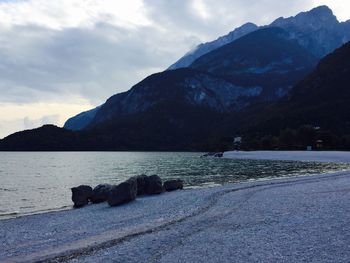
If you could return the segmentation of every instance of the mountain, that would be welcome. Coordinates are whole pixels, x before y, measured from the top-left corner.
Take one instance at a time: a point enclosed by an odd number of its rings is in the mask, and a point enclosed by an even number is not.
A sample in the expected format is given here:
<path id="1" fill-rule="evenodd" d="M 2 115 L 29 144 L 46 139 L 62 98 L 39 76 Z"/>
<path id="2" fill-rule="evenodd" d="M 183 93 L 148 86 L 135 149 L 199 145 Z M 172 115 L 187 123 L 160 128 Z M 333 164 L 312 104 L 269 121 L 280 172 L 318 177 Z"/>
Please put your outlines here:
<path id="1" fill-rule="evenodd" d="M 194 61 L 201 56 L 215 49 L 232 42 L 241 37 L 258 29 L 258 26 L 252 23 L 247 23 L 237 28 L 228 34 L 224 36 L 220 37 L 216 40 L 209 42 L 201 44 L 194 49 L 194 50 L 189 52 L 181 58 L 175 63 L 169 67 L 169 70 L 172 70 L 180 68 L 187 67 Z"/>
<path id="2" fill-rule="evenodd" d="M 242 133 L 254 133 L 257 131 L 262 131 L 266 134 L 278 135 L 280 131 L 287 128 L 296 129 L 304 125 L 315 127 L 320 127 L 321 130 L 330 132 L 337 136 L 350 135 L 350 120 L 349 116 L 350 108 L 350 91 L 349 87 L 350 79 L 350 42 L 349 42 L 329 55 L 322 59 L 315 70 L 303 80 L 297 84 L 288 97 L 272 105 L 268 105 L 260 111 L 251 112 L 246 118 L 250 121 L 242 125 Z"/>
<path id="3" fill-rule="evenodd" d="M 305 50 L 294 40 L 290 38 L 289 33 L 279 28 L 268 28 L 255 31 L 233 42 L 211 52 L 199 58 L 188 68 L 166 71 L 152 75 L 134 86 L 129 91 L 112 96 L 98 110 L 89 124 L 84 123 L 88 129 L 94 126 L 122 115 L 138 114 L 167 101 L 204 107 L 219 112 L 230 112 L 239 111 L 248 106 L 258 102 L 275 100 L 287 94 L 293 85 L 311 71 L 318 61 Z M 75 120 L 80 121 L 79 116 L 70 120 Z"/>
<path id="4" fill-rule="evenodd" d="M 214 52 L 215 56 L 226 53 L 220 48 L 234 42 L 238 51 L 230 56 L 231 62 L 226 68 L 223 64 L 229 61 L 221 55 L 221 60 L 215 59 L 221 65 L 215 70 L 214 74 L 229 80 L 235 86 L 252 88 L 255 87 L 263 90 L 259 99 L 249 98 L 248 101 L 239 103 L 240 107 L 263 100 L 275 100 L 280 98 L 287 94 L 292 86 L 297 81 L 301 79 L 308 73 L 313 59 L 315 64 L 319 59 L 344 43 L 350 40 L 350 21 L 339 23 L 329 8 L 325 6 L 320 6 L 307 12 L 303 12 L 293 17 L 285 18 L 279 18 L 269 25 L 264 27 L 259 27 L 251 23 L 248 23 L 224 36 L 214 41 L 199 45 L 193 52 L 190 52 L 169 68 L 170 70 L 185 67 L 190 67 L 204 71 L 214 71 L 203 61 L 210 57 L 209 53 Z M 98 110 L 94 110 L 83 113 L 69 119 L 64 127 L 74 130 L 79 130 L 89 126 Z M 270 33 L 274 39 L 279 37 L 280 49 L 276 52 L 267 46 L 270 45 L 276 47 L 278 45 L 268 41 L 268 33 L 267 32 L 265 37 L 261 34 L 251 35 L 260 29 L 266 29 L 277 30 L 276 27 L 284 29 L 286 33 L 276 33 L 265 31 Z M 288 45 L 295 54 L 297 59 L 296 61 L 290 61 L 283 53 L 283 41 Z M 276 56 L 274 60 L 269 63 L 264 62 L 262 56 L 255 64 L 253 56 L 250 51 L 271 57 Z M 243 52 L 241 62 L 246 58 L 251 61 L 249 61 L 235 65 L 231 64 L 240 56 L 239 52 Z M 305 65 L 303 65 L 303 58 L 301 54 L 306 52 L 300 52 L 297 56 L 298 50 L 301 46 L 310 53 L 305 56 Z M 264 51 L 257 43 L 253 43 L 256 36 L 256 41 L 264 40 Z M 245 40 L 251 49 L 244 49 Z M 293 38 L 299 45 L 299 47 L 291 43 Z M 220 73 L 220 69 L 224 70 L 225 74 Z M 243 41 L 236 43 L 242 37 Z M 238 53 L 239 45 L 241 45 L 241 49 Z M 249 35 L 251 39 L 244 38 Z M 256 52 L 252 49 L 258 48 Z M 226 47 L 227 51 L 231 48 Z M 287 50 L 289 55 L 292 53 Z M 232 73 L 229 72 L 233 69 Z"/>
<path id="5" fill-rule="evenodd" d="M 288 32 L 280 28 L 268 28 L 258 30 L 213 51 L 199 58 L 190 65 L 190 67 L 199 70 L 205 71 L 224 78 L 238 85 L 245 87 L 257 87 L 261 88 L 262 92 L 260 97 L 264 100 L 275 100 L 287 94 L 292 86 L 310 72 L 317 63 L 317 59 L 297 43 Z"/>
<path id="6" fill-rule="evenodd" d="M 343 37 L 343 42 L 350 41 L 350 20 L 349 20 L 345 22 L 342 22 L 341 25 L 341 31 L 345 32 L 344 39 Z"/>
<path id="7" fill-rule="evenodd" d="M 284 29 L 290 33 L 292 37 L 296 39 L 301 46 L 310 51 L 313 55 L 319 59 L 328 54 L 348 41 L 350 41 L 349 28 L 349 22 L 340 23 L 334 15 L 331 9 L 326 6 L 320 6 L 307 12 L 303 12 L 293 17 L 285 18 L 281 17 L 272 22 L 271 24 L 263 26 L 258 26 L 252 23 L 248 23 L 226 35 L 217 39 L 217 40 L 199 45 L 194 50 L 189 52 L 168 68 L 171 69 L 175 69 L 189 66 L 198 58 L 212 51 L 236 40 L 239 38 L 259 29 L 269 27 L 279 27 Z"/>
<path id="8" fill-rule="evenodd" d="M 320 6 L 309 11 L 300 13 L 294 17 L 286 18 L 280 18 L 276 20 L 271 24 L 269 26 L 282 28 L 290 32 L 300 45 L 307 49 L 316 57 L 321 58 L 333 51 L 349 40 L 348 31 L 343 29 L 342 26 L 334 15 L 331 9 L 326 6 Z"/>
<path id="9" fill-rule="evenodd" d="M 94 118 L 100 107 L 97 107 L 93 109 L 88 111 L 83 112 L 67 120 L 64 125 L 64 128 L 75 131 L 84 129 Z"/>
<path id="10" fill-rule="evenodd" d="M 54 126 L 55 125 L 45 125 L 40 128 L 18 132 L 8 136 L 1 140 L 0 141 L 0 150 L 5 151 L 55 151 L 76 150 L 80 149 L 79 144 L 79 138 L 75 132 Z"/>
<path id="11" fill-rule="evenodd" d="M 216 148 L 219 138 L 229 138 L 238 133 L 245 134 L 264 134 L 275 136 L 283 129 L 300 125 L 320 125 L 328 129 L 347 131 L 348 123 L 345 115 L 348 111 L 347 104 L 346 76 L 348 70 L 342 59 L 348 59 L 346 52 L 337 50 L 334 54 L 325 57 L 314 72 L 303 81 L 297 84 L 301 80 L 315 68 L 321 53 L 332 47 L 337 36 L 334 32 L 338 32 L 342 37 L 340 41 L 346 41 L 348 34 L 349 22 L 339 23 L 327 8 L 321 7 L 291 18 L 275 20 L 279 27 L 268 27 L 260 28 L 198 57 L 187 67 L 153 74 L 134 86 L 128 91 L 112 96 L 100 107 L 71 118 L 65 126 L 79 131 L 75 132 L 50 126 L 11 135 L 0 142 L 0 149 L 51 150 L 142 150 L 204 150 Z M 331 28 L 335 28 L 327 41 L 325 26 Z M 304 22 L 306 35 L 297 30 Z M 336 125 L 340 120 L 342 125 Z M 41 138 L 43 142 L 37 143 Z"/>
<path id="12" fill-rule="evenodd" d="M 106 121 L 112 120 L 121 116 L 142 113 L 160 104 L 166 106 L 166 103 L 186 104 L 208 108 L 217 112 L 237 112 L 257 102 L 275 100 L 285 95 L 294 84 L 312 70 L 317 63 L 316 59 L 289 37 L 289 33 L 279 28 L 269 28 L 255 31 L 233 42 L 211 52 L 199 58 L 188 68 L 166 71 L 152 75 L 136 85 L 129 91 L 112 96 L 99 110 L 94 118 L 87 128 L 91 128 Z"/>
<path id="13" fill-rule="evenodd" d="M 167 87 L 166 83 L 174 83 L 169 79 L 174 78 L 184 80 L 196 76 L 202 79 L 204 73 L 190 69 L 183 69 L 166 72 L 171 75 L 156 74 L 146 79 L 143 84 L 133 88 L 142 90 L 150 88 L 149 83 L 158 83 L 159 87 L 164 87 L 171 94 L 163 95 L 163 100 L 156 105 L 148 107 L 142 112 L 127 114 L 118 114 L 114 117 L 83 131 L 75 132 L 49 125 L 36 129 L 13 134 L 0 141 L 0 150 L 200 150 L 223 149 L 217 141 L 213 146 L 212 141 L 218 138 L 230 138 L 239 132 L 246 138 L 253 134 L 260 136 L 277 136 L 281 130 L 288 128 L 298 129 L 309 136 L 316 132 L 312 127 L 319 126 L 321 130 L 317 138 L 322 138 L 325 143 L 333 142 L 333 149 L 349 149 L 350 145 L 350 120 L 348 114 L 350 110 L 350 43 L 348 43 L 322 59 L 315 70 L 295 86 L 289 95 L 273 104 L 255 105 L 237 114 L 220 112 L 209 107 L 209 100 L 199 106 L 195 103 L 195 96 L 183 100 L 182 96 L 187 96 L 186 90 L 194 88 L 190 85 L 180 88 L 181 91 L 174 91 L 174 86 Z M 284 139 L 289 143 L 297 140 L 294 135 L 284 133 Z M 105 110 L 107 114 L 114 114 L 113 108 L 103 107 L 99 110 Z M 117 96 L 110 99 L 109 103 L 122 99 Z M 252 144 L 251 149 L 257 149 L 257 144 Z M 129 95 L 125 93 L 119 96 L 125 98 Z M 284 141 L 281 134 L 277 140 Z M 305 128 L 305 124 L 312 128 Z M 151 92 L 152 96 L 158 94 Z"/>
<path id="14" fill-rule="evenodd" d="M 179 69 L 155 74 L 148 77 L 136 85 L 130 91 L 114 95 L 103 104 L 93 120 L 90 124 L 90 128 L 106 121 L 111 120 L 119 116 L 136 114 L 145 112 L 159 105 L 169 105 L 173 104 L 194 106 L 199 107 L 204 107 L 217 112 L 225 112 L 243 108 L 249 99 L 259 96 L 263 90 L 259 87 L 242 87 L 234 84 L 229 81 L 206 72 L 188 68 Z"/>

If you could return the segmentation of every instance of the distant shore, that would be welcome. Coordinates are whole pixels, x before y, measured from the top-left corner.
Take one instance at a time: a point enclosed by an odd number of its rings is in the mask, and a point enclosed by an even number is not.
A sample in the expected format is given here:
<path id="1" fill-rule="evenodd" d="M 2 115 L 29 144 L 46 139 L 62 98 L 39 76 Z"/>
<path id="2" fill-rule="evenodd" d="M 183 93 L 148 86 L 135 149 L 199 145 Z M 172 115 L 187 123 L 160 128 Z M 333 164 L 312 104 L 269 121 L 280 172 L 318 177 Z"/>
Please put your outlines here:
<path id="1" fill-rule="evenodd" d="M 247 159 L 264 160 L 278 160 L 301 161 L 329 162 L 340 163 L 350 163 L 350 152 L 334 151 L 229 151 L 224 153 L 223 157 L 226 158 Z"/>
<path id="2" fill-rule="evenodd" d="M 278 261 L 297 262 L 305 261 L 312 262 L 349 262 L 350 252 L 348 241 L 350 237 L 350 228 L 348 222 L 350 215 L 350 171 L 330 174 L 241 183 L 211 188 L 178 191 L 155 196 L 141 198 L 133 203 L 110 209 L 107 204 L 92 205 L 79 209 L 47 213 L 0 221 L 0 240 L 3 245 L 0 254 L 0 262 L 34 262 L 42 260 L 47 262 L 202 262 L 203 258 L 207 262 L 274 262 Z"/>

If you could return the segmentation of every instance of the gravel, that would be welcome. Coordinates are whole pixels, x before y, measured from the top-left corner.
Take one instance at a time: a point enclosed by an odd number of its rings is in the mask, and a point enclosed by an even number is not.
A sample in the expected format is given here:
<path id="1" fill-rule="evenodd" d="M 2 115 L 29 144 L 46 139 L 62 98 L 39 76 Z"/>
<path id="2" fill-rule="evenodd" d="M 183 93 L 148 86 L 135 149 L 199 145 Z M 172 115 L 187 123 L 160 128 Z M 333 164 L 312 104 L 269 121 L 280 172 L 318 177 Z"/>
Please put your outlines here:
<path id="1" fill-rule="evenodd" d="M 107 204 L 90 205 L 81 209 L 55 212 L 0 221 L 0 262 L 34 262 L 42 260 L 49 262 L 350 262 L 350 171 L 332 174 L 254 182 L 248 182 L 225 186 L 203 189 L 177 191 L 156 196 L 140 198 L 135 202 L 111 209 Z"/>

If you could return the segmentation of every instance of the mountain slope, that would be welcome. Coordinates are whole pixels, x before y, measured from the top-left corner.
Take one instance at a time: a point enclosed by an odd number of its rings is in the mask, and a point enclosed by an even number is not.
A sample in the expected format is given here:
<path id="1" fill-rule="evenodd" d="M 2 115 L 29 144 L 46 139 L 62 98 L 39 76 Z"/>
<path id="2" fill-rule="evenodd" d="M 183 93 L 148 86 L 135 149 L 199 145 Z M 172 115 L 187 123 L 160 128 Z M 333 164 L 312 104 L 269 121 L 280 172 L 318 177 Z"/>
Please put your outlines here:
<path id="1" fill-rule="evenodd" d="M 91 123 L 89 128 L 122 115 L 126 115 L 142 113 L 155 106 L 167 102 L 175 102 L 179 104 L 188 104 L 202 107 L 206 107 L 218 112 L 232 112 L 239 111 L 250 105 L 260 101 L 267 101 L 274 100 L 288 93 L 291 86 L 310 72 L 316 63 L 316 59 L 309 54 L 294 41 L 289 39 L 289 34 L 282 29 L 276 28 L 269 28 L 256 31 L 209 53 L 198 59 L 188 68 L 166 71 L 152 75 L 136 85 L 129 91 L 112 96 L 100 109 Z"/>
<path id="2" fill-rule="evenodd" d="M 288 97 L 272 106 L 268 106 L 261 111 L 249 115 L 251 121 L 245 124 L 245 132 L 253 132 L 259 130 L 272 134 L 278 134 L 280 130 L 287 128 L 297 128 L 303 125 L 320 126 L 322 130 L 327 130 L 339 135 L 350 134 L 350 119 L 349 115 L 350 109 L 350 42 L 349 42 L 331 54 L 322 59 L 314 72 L 309 75 L 295 87 Z"/>
<path id="3" fill-rule="evenodd" d="M 0 141 L 0 150 L 203 150 L 222 149 L 220 145 L 216 144 L 212 147 L 210 142 L 215 139 L 235 135 L 238 131 L 246 137 L 250 134 L 267 135 L 278 135 L 280 131 L 286 128 L 297 128 L 303 125 L 320 126 L 322 131 L 330 131 L 340 138 L 348 138 L 350 134 L 350 120 L 349 116 L 350 108 L 350 42 L 323 59 L 312 73 L 296 85 L 289 96 L 273 104 L 265 104 L 258 107 L 254 106 L 238 114 L 218 112 L 204 104 L 199 106 L 194 104 L 189 100 L 176 100 L 176 91 L 156 105 L 148 107 L 145 111 L 126 115 L 119 114 L 114 117 L 84 131 L 74 132 L 52 126 L 45 126 L 38 129 L 16 133 Z M 172 74 L 178 74 L 183 77 L 192 76 L 194 71 L 183 70 L 167 73 Z M 155 79 L 160 83 L 166 83 L 167 77 L 163 80 L 159 79 L 163 74 L 149 78 L 144 84 Z M 338 145 L 342 149 L 346 149 L 342 139 Z M 333 140 L 333 135 L 326 135 L 325 140 Z M 289 144 L 296 139 L 287 136 Z M 249 149 L 256 149 L 254 145 Z M 142 85 L 142 89 L 148 85 Z M 169 86 L 168 91 L 173 88 Z"/>
<path id="4" fill-rule="evenodd" d="M 303 57 L 299 53 L 299 61 L 292 61 L 286 57 L 284 60 L 282 54 L 269 64 L 259 61 L 255 62 L 249 51 L 245 50 L 242 55 L 250 60 L 247 65 L 237 64 L 235 70 L 232 74 L 227 74 L 233 67 L 231 60 L 231 66 L 226 68 L 225 78 L 229 77 L 229 81 L 234 83 L 235 86 L 263 89 L 259 99 L 250 98 L 247 102 L 240 103 L 241 109 L 243 105 L 248 105 L 264 100 L 276 100 L 286 95 L 294 84 L 305 76 L 312 67 L 305 65 L 297 66 Z M 299 14 L 294 17 L 284 18 L 279 18 L 269 25 L 261 28 L 279 27 L 284 29 L 289 34 L 288 38 L 293 38 L 302 47 L 314 56 L 317 60 L 335 49 L 350 40 L 350 21 L 339 23 L 329 8 L 325 6 L 321 6 Z M 203 68 L 197 64 L 196 60 L 200 60 L 210 53 L 215 51 L 228 44 L 235 42 L 251 33 L 258 31 L 259 27 L 253 24 L 249 23 L 214 41 L 198 46 L 194 52 L 190 52 L 169 68 L 174 69 L 190 66 L 192 64 L 194 68 L 198 68 L 212 72 L 210 68 Z M 75 131 L 87 127 L 96 111 L 89 112 L 72 117 L 64 126 Z M 268 42 L 268 38 L 266 38 L 265 50 L 263 50 L 253 43 L 248 44 L 261 54 L 265 53 L 269 56 L 273 55 L 271 51 L 275 45 L 272 41 Z M 216 63 L 222 63 L 226 58 L 222 57 L 222 61 L 216 58 Z M 309 58 L 311 54 L 306 54 L 305 61 Z M 214 73 L 222 75 L 219 69 Z M 241 72 L 238 67 L 242 67 Z M 289 42 L 287 46 L 291 46 Z M 221 68 L 225 68 L 222 64 Z"/>
<path id="5" fill-rule="evenodd" d="M 232 42 L 241 37 L 258 29 L 258 26 L 252 23 L 247 23 L 237 28 L 228 34 L 219 38 L 216 40 L 202 44 L 196 47 L 195 50 L 191 51 L 186 54 L 175 63 L 169 67 L 169 70 L 172 70 L 180 68 L 187 67 L 191 64 L 198 58 L 203 55 L 215 49 Z"/>
<path id="6" fill-rule="evenodd" d="M 249 87 L 261 87 L 263 90 L 264 100 L 274 100 L 288 93 L 289 89 L 298 81 L 311 71 L 316 64 L 317 60 L 293 40 L 288 32 L 280 28 L 266 28 L 251 33 L 233 42 L 215 50 L 197 59 L 190 67 L 199 70 L 205 71 L 229 80 L 238 85 Z"/>
<path id="7" fill-rule="evenodd" d="M 84 129 L 85 127 L 89 125 L 96 115 L 96 114 L 100 108 L 101 107 L 97 107 L 93 109 L 88 111 L 83 112 L 75 116 L 70 118 L 65 122 L 64 127 L 64 128 L 75 131 Z"/>
<path id="8" fill-rule="evenodd" d="M 297 40 L 300 45 L 311 52 L 315 57 L 320 58 L 328 54 L 348 41 L 350 41 L 349 28 L 346 22 L 340 23 L 334 15 L 331 9 L 326 6 L 319 6 L 309 11 L 300 13 L 295 16 L 286 18 L 281 17 L 272 22 L 271 24 L 263 26 L 258 26 L 252 23 L 248 23 L 238 28 L 227 35 L 219 38 L 217 40 L 199 45 L 195 50 L 186 54 L 168 69 L 173 69 L 190 66 L 196 59 L 214 50 L 232 42 L 250 33 L 262 28 L 271 27 L 279 27 L 284 29 L 290 33 Z"/>
<path id="9" fill-rule="evenodd" d="M 343 30 L 342 25 L 333 14 L 332 10 L 325 6 L 320 6 L 309 11 L 300 13 L 294 17 L 286 18 L 279 18 L 268 26 L 279 27 L 284 29 L 292 34 L 299 44 L 311 52 L 315 57 L 321 58 L 333 51 L 349 40 L 348 35 L 346 30 Z"/>
<path id="10" fill-rule="evenodd" d="M 90 127 L 94 126 L 117 117 L 141 113 L 163 104 L 163 111 L 167 105 L 175 104 L 182 105 L 188 105 L 196 107 L 203 107 L 219 113 L 244 108 L 251 98 L 258 97 L 262 91 L 260 87 L 243 87 L 233 84 L 229 81 L 209 73 L 187 68 L 184 68 L 176 70 L 168 71 L 151 75 L 136 85 L 130 91 L 112 96 L 100 109 L 91 123 Z"/>

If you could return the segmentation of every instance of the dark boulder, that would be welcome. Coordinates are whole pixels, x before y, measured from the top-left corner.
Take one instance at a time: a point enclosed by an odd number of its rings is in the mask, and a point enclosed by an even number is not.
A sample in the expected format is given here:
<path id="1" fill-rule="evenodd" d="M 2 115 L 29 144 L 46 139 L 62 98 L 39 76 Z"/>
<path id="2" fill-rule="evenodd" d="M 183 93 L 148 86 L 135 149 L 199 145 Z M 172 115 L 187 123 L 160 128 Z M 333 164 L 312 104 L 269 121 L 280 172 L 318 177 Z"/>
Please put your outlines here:
<path id="1" fill-rule="evenodd" d="M 146 191 L 148 176 L 146 175 L 140 175 L 136 177 L 137 183 L 137 193 L 138 197 L 140 195 L 145 195 L 147 192 Z"/>
<path id="2" fill-rule="evenodd" d="M 94 203 L 99 203 L 107 201 L 108 197 L 108 195 L 112 187 L 112 185 L 106 184 L 100 184 L 93 189 L 91 198 L 91 202 Z"/>
<path id="3" fill-rule="evenodd" d="M 157 175 L 152 175 L 148 177 L 147 176 L 146 189 L 146 194 L 150 195 L 155 194 L 159 194 L 165 191 L 163 187 L 161 178 Z"/>
<path id="4" fill-rule="evenodd" d="M 80 186 L 72 188 L 71 187 L 72 195 L 72 199 L 75 208 L 78 208 L 88 204 L 89 200 L 91 199 L 92 193 L 92 189 L 90 186 L 84 185 L 80 185 Z"/>
<path id="5" fill-rule="evenodd" d="M 113 186 L 109 192 L 108 198 L 107 200 L 109 205 L 111 206 L 115 206 L 130 202 L 136 199 L 137 193 L 137 180 L 133 177 L 122 183 L 116 186 Z"/>
<path id="6" fill-rule="evenodd" d="M 169 180 L 164 182 L 164 185 L 165 191 L 172 191 L 180 189 L 183 189 L 183 181 L 179 179 L 175 179 L 177 180 Z"/>

